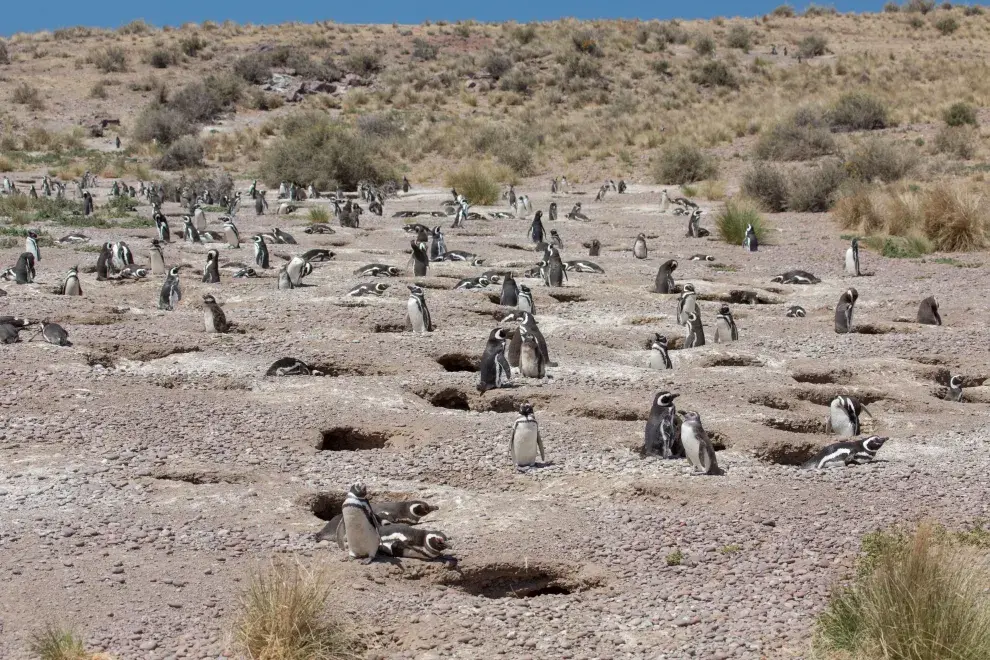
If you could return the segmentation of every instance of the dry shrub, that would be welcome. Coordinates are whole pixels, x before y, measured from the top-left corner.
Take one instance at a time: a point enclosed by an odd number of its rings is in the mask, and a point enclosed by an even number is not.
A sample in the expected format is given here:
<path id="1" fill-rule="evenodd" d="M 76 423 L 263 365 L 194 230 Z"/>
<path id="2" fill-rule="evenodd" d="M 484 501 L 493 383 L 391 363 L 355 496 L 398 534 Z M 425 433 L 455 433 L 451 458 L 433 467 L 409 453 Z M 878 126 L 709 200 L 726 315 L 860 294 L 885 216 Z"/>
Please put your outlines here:
<path id="1" fill-rule="evenodd" d="M 672 144 L 662 151 L 654 166 L 654 178 L 657 183 L 667 185 L 680 185 L 702 180 L 716 178 L 718 169 L 715 160 L 702 152 L 698 147 L 686 143 Z"/>
<path id="2" fill-rule="evenodd" d="M 178 53 L 171 48 L 160 46 L 156 46 L 146 54 L 145 61 L 154 68 L 165 69 L 178 63 Z"/>
<path id="3" fill-rule="evenodd" d="M 944 183 L 939 183 L 923 195 L 921 202 L 925 233 L 939 251 L 954 252 L 979 250 L 986 248 L 990 221 L 986 201 L 983 197 L 969 194 L 959 187 Z"/>
<path id="4" fill-rule="evenodd" d="M 28 649 L 32 656 L 38 660 L 88 660 L 93 656 L 86 652 L 83 641 L 72 630 L 50 623 L 45 625 L 42 629 L 31 634 L 28 641 Z"/>
<path id="5" fill-rule="evenodd" d="M 263 53 L 252 53 L 241 57 L 234 62 L 233 69 L 234 73 L 249 83 L 256 84 L 262 84 L 268 81 L 271 76 L 271 62 L 267 54 Z"/>
<path id="6" fill-rule="evenodd" d="M 782 212 L 787 209 L 788 187 L 785 176 L 778 170 L 769 164 L 762 162 L 757 162 L 744 174 L 741 187 L 743 194 L 757 202 L 765 212 Z"/>
<path id="7" fill-rule="evenodd" d="M 179 40 L 179 48 L 187 57 L 195 57 L 208 46 L 208 42 L 196 32 Z"/>
<path id="8" fill-rule="evenodd" d="M 771 12 L 772 16 L 783 18 L 793 18 L 796 14 L 794 8 L 790 5 L 785 4 L 777 7 Z"/>
<path id="9" fill-rule="evenodd" d="M 12 96 L 12 101 L 17 104 L 25 105 L 32 110 L 36 111 L 44 109 L 45 105 L 38 89 L 25 82 L 15 86 Z"/>
<path id="10" fill-rule="evenodd" d="M 934 21 L 933 25 L 942 35 L 946 36 L 955 32 L 960 26 L 959 22 L 954 16 L 943 16 Z"/>
<path id="11" fill-rule="evenodd" d="M 970 126 L 943 126 L 934 138 L 933 147 L 935 153 L 946 154 L 964 160 L 972 159 L 975 155 L 978 142 L 978 131 Z"/>
<path id="12" fill-rule="evenodd" d="M 794 174 L 789 187 L 787 206 L 789 210 L 797 212 L 827 212 L 836 201 L 838 190 L 846 179 L 846 173 L 841 163 L 836 160 L 828 160 L 808 170 Z"/>
<path id="13" fill-rule="evenodd" d="M 868 235 L 885 232 L 886 220 L 880 200 L 880 195 L 867 186 L 859 186 L 843 196 L 836 203 L 832 213 L 841 228 L 848 231 L 852 230 L 861 235 Z"/>
<path id="14" fill-rule="evenodd" d="M 580 53 L 596 57 L 602 57 L 604 54 L 599 43 L 599 37 L 593 30 L 580 30 L 572 34 L 572 43 L 575 49 Z"/>
<path id="15" fill-rule="evenodd" d="M 742 25 L 735 25 L 728 31 L 726 43 L 728 47 L 742 50 L 744 52 L 748 53 L 752 44 L 752 36 L 750 30 Z"/>
<path id="16" fill-rule="evenodd" d="M 121 46 L 109 45 L 104 47 L 93 50 L 88 57 L 88 61 L 94 65 L 98 69 L 104 73 L 121 72 L 126 71 L 127 67 L 127 61 L 126 52 Z"/>
<path id="17" fill-rule="evenodd" d="M 815 34 L 804 37 L 798 44 L 798 55 L 805 59 L 822 56 L 826 54 L 827 50 L 827 39 L 821 35 Z"/>
<path id="18" fill-rule="evenodd" d="M 814 109 L 807 108 L 798 111 L 792 117 L 780 122 L 761 134 L 754 148 L 754 155 L 762 160 L 795 161 L 809 160 L 838 152 L 838 147 L 830 131 L 824 126 L 822 118 Z"/>
<path id="19" fill-rule="evenodd" d="M 159 104 L 153 103 L 145 108 L 136 119 L 133 131 L 134 138 L 141 142 L 157 141 L 161 145 L 169 145 L 183 136 L 193 134 L 197 127 L 178 111 Z"/>
<path id="20" fill-rule="evenodd" d="M 943 113 L 943 119 L 948 126 L 953 127 L 968 125 L 977 126 L 978 122 L 975 108 L 966 102 L 957 102 L 946 109 Z"/>
<path id="21" fill-rule="evenodd" d="M 716 87 L 724 87 L 734 89 L 739 88 L 739 82 L 732 70 L 726 63 L 719 60 L 706 60 L 700 67 L 691 74 L 692 82 L 703 86 Z"/>
<path id="22" fill-rule="evenodd" d="M 368 51 L 357 51 L 347 56 L 344 62 L 346 70 L 360 76 L 368 76 L 380 72 L 382 69 L 381 57 L 376 53 Z"/>
<path id="23" fill-rule="evenodd" d="M 885 183 L 889 183 L 900 179 L 908 175 L 916 168 L 918 161 L 918 154 L 909 147 L 892 143 L 878 138 L 866 140 L 847 159 L 846 166 L 851 176 L 856 179 L 866 182 L 873 182 L 878 180 Z"/>
<path id="24" fill-rule="evenodd" d="M 447 175 L 446 180 L 447 185 L 458 190 L 458 193 L 462 195 L 473 205 L 491 205 L 497 203 L 500 188 L 497 175 L 491 168 L 475 163 L 469 165 Z"/>
<path id="25" fill-rule="evenodd" d="M 428 61 L 437 59 L 439 48 L 435 45 L 424 39 L 420 38 L 416 38 L 413 42 L 412 56 L 415 60 Z"/>
<path id="26" fill-rule="evenodd" d="M 844 94 L 837 102 L 827 115 L 833 130 L 840 131 L 876 130 L 887 128 L 891 125 L 888 111 L 883 102 L 866 92 L 858 91 Z"/>
<path id="27" fill-rule="evenodd" d="M 482 69 L 486 71 L 493 79 L 498 80 L 512 68 L 512 59 L 507 55 L 500 52 L 491 52 L 486 54 L 481 63 Z"/>
<path id="28" fill-rule="evenodd" d="M 204 149 L 199 140 L 190 134 L 181 137 L 171 144 L 162 156 L 154 161 L 154 168 L 166 171 L 175 171 L 203 165 Z"/>
<path id="29" fill-rule="evenodd" d="M 338 618 L 328 613 L 332 583 L 323 572 L 310 572 L 296 564 L 273 562 L 267 573 L 256 573 L 252 576 L 246 592 L 241 599 L 241 611 L 235 627 L 235 639 L 240 651 L 250 660 L 340 660 L 354 657 L 355 642 Z"/>
<path id="30" fill-rule="evenodd" d="M 716 45 L 714 40 L 710 35 L 702 34 L 696 37 L 693 47 L 696 53 L 701 56 L 714 56 L 716 49 Z"/>
<path id="31" fill-rule="evenodd" d="M 935 0 L 908 0 L 903 6 L 903 10 L 910 12 L 917 12 L 923 14 L 927 14 L 935 8 Z"/>
<path id="32" fill-rule="evenodd" d="M 10 63 L 9 55 L 6 43 L 0 39 L 0 65 L 6 65 Z"/>

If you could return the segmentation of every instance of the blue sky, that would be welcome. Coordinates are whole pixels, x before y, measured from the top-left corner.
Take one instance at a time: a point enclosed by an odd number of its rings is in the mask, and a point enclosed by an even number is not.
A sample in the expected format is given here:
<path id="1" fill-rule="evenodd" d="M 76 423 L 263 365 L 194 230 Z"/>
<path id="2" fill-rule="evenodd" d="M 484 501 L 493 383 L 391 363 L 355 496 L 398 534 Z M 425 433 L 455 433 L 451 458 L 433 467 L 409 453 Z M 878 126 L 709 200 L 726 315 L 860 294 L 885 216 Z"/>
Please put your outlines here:
<path id="1" fill-rule="evenodd" d="M 115 27 L 140 18 L 158 26 L 213 20 L 219 22 L 228 19 L 241 23 L 267 24 L 294 21 L 332 20 L 343 23 L 419 23 L 427 19 L 496 21 L 515 20 L 522 22 L 533 20 L 550 20 L 568 16 L 579 18 L 707 18 L 715 16 L 752 16 L 766 13 L 785 0 L 707 0 L 693 3 L 653 2 L 630 0 L 540 0 L 488 0 L 483 2 L 403 0 L 375 0 L 360 2 L 318 2 L 314 0 L 289 2 L 258 2 L 250 0 L 99 0 L 53 0 L 37 4 L 15 0 L 5 4 L 0 22 L 0 35 L 79 25 Z M 883 0 L 840 0 L 833 2 L 822 0 L 819 4 L 834 6 L 841 11 L 879 11 Z M 792 3 L 799 9 L 807 4 L 806 0 Z"/>

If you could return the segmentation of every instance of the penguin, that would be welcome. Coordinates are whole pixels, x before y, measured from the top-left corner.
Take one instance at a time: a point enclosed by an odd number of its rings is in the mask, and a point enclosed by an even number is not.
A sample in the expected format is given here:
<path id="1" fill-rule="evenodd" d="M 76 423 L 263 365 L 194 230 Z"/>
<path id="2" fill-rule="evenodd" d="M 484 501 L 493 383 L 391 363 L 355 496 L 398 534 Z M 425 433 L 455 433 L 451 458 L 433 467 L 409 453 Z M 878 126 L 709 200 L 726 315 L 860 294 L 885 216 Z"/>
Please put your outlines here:
<path id="1" fill-rule="evenodd" d="M 562 240 L 558 233 L 557 229 L 550 229 L 550 240 L 551 244 L 555 245 L 558 249 L 563 250 L 564 246 L 563 245 Z"/>
<path id="2" fill-rule="evenodd" d="M 227 321 L 226 316 L 213 295 L 209 294 L 204 294 L 203 301 L 205 310 L 204 314 L 205 330 L 208 333 L 226 333 L 230 331 L 230 325 Z"/>
<path id="3" fill-rule="evenodd" d="M 422 500 L 410 500 L 404 501 L 376 503 L 372 505 L 373 512 L 377 515 L 382 525 L 391 524 L 406 524 L 411 525 L 418 524 L 422 518 L 432 512 L 436 511 L 440 508 L 432 505 Z"/>
<path id="4" fill-rule="evenodd" d="M 511 369 L 504 354 L 506 334 L 504 329 L 496 328 L 491 334 L 480 364 L 480 378 L 477 388 L 482 394 L 491 389 L 502 388 L 511 377 Z"/>
<path id="5" fill-rule="evenodd" d="M 158 309 L 166 311 L 173 311 L 178 303 L 181 299 L 181 291 L 179 279 L 179 266 L 175 266 L 170 269 L 161 289 L 159 298 Z"/>
<path id="6" fill-rule="evenodd" d="M 215 284 L 220 282 L 219 268 L 218 263 L 219 253 L 216 249 L 212 249 L 207 252 L 207 262 L 204 271 L 202 281 L 204 283 Z"/>
<path id="7" fill-rule="evenodd" d="M 543 361 L 546 366 L 557 366 L 550 359 L 546 342 L 538 326 L 536 318 L 532 313 L 518 311 L 507 315 L 500 321 L 504 323 L 519 323 L 519 328 L 511 334 L 506 351 L 506 356 L 510 366 L 519 367 L 522 344 L 522 328 L 525 327 L 527 334 L 534 337 L 543 357 Z"/>
<path id="8" fill-rule="evenodd" d="M 518 310 L 535 314 L 535 306 L 530 288 L 526 285 L 518 285 L 517 305 L 516 306 Z"/>
<path id="9" fill-rule="evenodd" d="M 414 240 L 411 242 L 412 252 L 412 259 L 414 263 L 414 276 L 426 276 L 429 263 L 429 256 L 426 242 Z"/>
<path id="10" fill-rule="evenodd" d="M 390 285 L 386 283 L 363 283 L 352 288 L 346 295 L 352 297 L 361 297 L 371 295 L 382 296 Z"/>
<path id="11" fill-rule="evenodd" d="M 165 264 L 164 256 L 160 240 L 158 239 L 152 239 L 151 244 L 150 256 L 151 266 L 151 272 L 156 275 L 165 275 L 167 271 Z"/>
<path id="12" fill-rule="evenodd" d="M 569 213 L 565 217 L 573 220 L 577 220 L 590 221 L 590 219 L 587 215 L 582 212 L 582 202 L 577 202 Z"/>
<path id="13" fill-rule="evenodd" d="M 40 249 L 38 243 L 38 237 L 35 231 L 28 231 L 25 242 L 25 251 L 31 253 L 37 263 L 41 261 Z"/>
<path id="14" fill-rule="evenodd" d="M 640 233 L 635 240 L 633 247 L 633 254 L 636 259 L 646 259 L 648 255 L 648 251 L 646 241 L 645 234 Z"/>
<path id="15" fill-rule="evenodd" d="M 311 234 L 336 234 L 335 230 L 330 225 L 323 223 L 316 223 L 310 225 L 303 229 L 304 233 Z"/>
<path id="16" fill-rule="evenodd" d="M 699 413 L 692 411 L 685 411 L 680 431 L 680 439 L 686 458 L 695 471 L 707 475 L 716 475 L 721 473 L 717 463 L 715 450 L 702 424 Z"/>
<path id="17" fill-rule="evenodd" d="M 228 218 L 223 224 L 224 230 L 224 239 L 229 247 L 233 249 L 238 249 L 240 245 L 239 236 L 239 232 L 236 226 L 232 220 Z"/>
<path id="18" fill-rule="evenodd" d="M 548 264 L 546 272 L 546 282 L 549 287 L 561 287 L 566 277 L 566 272 L 561 261 L 559 250 L 556 246 L 548 246 Z"/>
<path id="19" fill-rule="evenodd" d="M 0 322 L 0 344 L 13 344 L 20 341 L 19 332 L 21 328 L 12 324 Z"/>
<path id="20" fill-rule="evenodd" d="M 47 343 L 58 346 L 63 346 L 67 347 L 72 345 L 68 338 L 68 334 L 63 327 L 56 323 L 50 323 L 42 320 L 42 327 L 40 332 Z"/>
<path id="21" fill-rule="evenodd" d="M 752 252 L 758 251 L 758 239 L 752 224 L 748 224 L 747 227 L 744 239 L 743 244 L 747 251 Z"/>
<path id="22" fill-rule="evenodd" d="M 684 324 L 688 322 L 688 315 L 697 311 L 696 292 L 693 284 L 688 283 L 683 286 L 683 290 L 679 298 L 677 305 L 677 323 Z"/>
<path id="23" fill-rule="evenodd" d="M 291 235 L 277 227 L 274 227 L 272 233 L 275 242 L 279 244 L 297 244 L 297 241 Z"/>
<path id="24" fill-rule="evenodd" d="M 303 277 L 311 272 L 312 266 L 308 261 L 301 256 L 297 255 L 292 257 L 286 267 L 287 274 L 292 284 L 293 288 L 300 286 Z"/>
<path id="25" fill-rule="evenodd" d="M 352 274 L 359 276 L 379 276 L 394 277 L 399 276 L 400 272 L 398 267 L 381 264 L 369 264 L 355 270 Z"/>
<path id="26" fill-rule="evenodd" d="M 437 530 L 425 530 L 405 524 L 393 524 L 385 526 L 381 529 L 380 552 L 396 557 L 425 560 L 426 561 L 438 558 L 450 547 L 450 542 L 447 536 Z"/>
<path id="27" fill-rule="evenodd" d="M 949 387 L 946 393 L 945 400 L 949 401 L 958 402 L 962 402 L 963 390 L 962 386 L 963 380 L 962 376 L 955 375 L 950 378 Z"/>
<path id="28" fill-rule="evenodd" d="M 480 276 L 472 278 L 466 278 L 461 280 L 454 286 L 454 290 L 477 290 L 486 288 L 490 283 L 489 279 L 483 276 Z"/>
<path id="29" fill-rule="evenodd" d="M 276 286 L 277 290 L 290 290 L 295 288 L 288 273 L 288 265 L 283 263 L 279 268 L 277 276 L 277 284 Z"/>
<path id="30" fill-rule="evenodd" d="M 155 212 L 154 218 L 158 235 L 158 239 L 166 243 L 170 242 L 170 228 L 166 216 L 165 216 L 159 212 Z"/>
<path id="31" fill-rule="evenodd" d="M 430 246 L 430 261 L 435 262 L 442 261 L 446 250 L 445 238 L 444 237 L 440 226 L 435 226 L 432 231 L 432 240 Z"/>
<path id="32" fill-rule="evenodd" d="M 589 249 L 589 256 L 593 256 L 595 257 L 600 256 L 601 242 L 597 239 L 593 239 L 587 246 Z"/>
<path id="33" fill-rule="evenodd" d="M 686 335 L 684 343 L 684 348 L 692 348 L 705 345 L 705 338 L 703 326 L 700 317 L 700 311 L 696 309 L 695 311 L 687 315 L 687 322 L 684 324 L 686 329 Z"/>
<path id="34" fill-rule="evenodd" d="M 257 272 L 253 268 L 241 266 L 235 269 L 233 276 L 234 279 L 253 278 L 258 277 Z"/>
<path id="35" fill-rule="evenodd" d="M 845 269 L 847 273 L 853 276 L 861 276 L 859 255 L 858 238 L 853 238 L 850 247 L 847 249 L 845 257 Z"/>
<path id="36" fill-rule="evenodd" d="M 670 259 L 661 265 L 656 276 L 654 287 L 654 292 L 662 294 L 669 294 L 676 293 L 676 288 L 672 274 L 678 265 L 676 260 Z"/>
<path id="37" fill-rule="evenodd" d="M 134 264 L 134 257 L 128 245 L 124 241 L 113 243 L 113 255 L 111 259 L 111 264 L 114 270 L 119 273 L 127 266 Z"/>
<path id="38" fill-rule="evenodd" d="M 533 405 L 525 403 L 520 406 L 520 416 L 515 420 L 510 440 L 510 456 L 517 469 L 523 469 L 536 465 L 537 451 L 541 462 L 546 463 L 545 452 L 537 421 L 534 415 Z"/>
<path id="39" fill-rule="evenodd" d="M 90 216 L 94 211 L 94 205 L 92 195 L 88 190 L 83 193 L 84 211 L 84 216 Z"/>
<path id="40" fill-rule="evenodd" d="M 323 372 L 314 369 L 302 361 L 295 358 L 286 357 L 278 360 L 270 366 L 265 375 L 268 376 L 284 376 L 307 375 L 322 376 Z"/>
<path id="41" fill-rule="evenodd" d="M 141 280 L 149 275 L 148 269 L 142 267 L 132 266 L 128 266 L 123 269 L 120 274 L 121 279 Z"/>
<path id="42" fill-rule="evenodd" d="M 806 316 L 806 312 L 803 307 L 796 305 L 791 306 L 786 314 L 787 317 L 795 318 L 802 318 Z"/>
<path id="43" fill-rule="evenodd" d="M 87 243 L 92 239 L 79 232 L 72 232 L 57 240 L 58 243 L 64 245 L 74 245 Z"/>
<path id="44" fill-rule="evenodd" d="M 659 370 L 672 369 L 672 363 L 669 354 L 667 337 L 657 332 L 655 338 L 651 343 L 651 351 L 649 364 L 650 368 Z"/>
<path id="45" fill-rule="evenodd" d="M 254 235 L 252 239 L 254 243 L 255 263 L 260 267 L 266 269 L 270 268 L 269 261 L 269 251 L 263 237 L 259 235 Z"/>
<path id="46" fill-rule="evenodd" d="M 874 460 L 876 454 L 882 446 L 889 438 L 873 435 L 861 440 L 840 442 L 831 444 L 820 450 L 817 454 L 802 465 L 802 469 L 821 469 L 840 464 L 847 466 L 868 463 Z"/>
<path id="47" fill-rule="evenodd" d="M 713 343 L 725 343 L 738 340 L 738 331 L 730 310 L 729 306 L 723 304 L 720 308 L 716 320 L 716 324 Z"/>
<path id="48" fill-rule="evenodd" d="M 15 284 L 29 284 L 34 282 L 35 270 L 34 255 L 29 252 L 25 252 L 20 255 L 14 268 Z"/>
<path id="49" fill-rule="evenodd" d="M 660 213 L 665 214 L 668 212 L 670 204 L 670 198 L 668 193 L 666 189 L 661 191 L 660 206 Z"/>
<path id="50" fill-rule="evenodd" d="M 703 213 L 701 209 L 695 208 L 690 214 L 688 220 L 688 228 L 686 236 L 688 237 L 699 238 L 710 236 L 710 230 L 700 227 L 700 220 Z"/>
<path id="51" fill-rule="evenodd" d="M 826 422 L 826 431 L 844 437 L 853 437 L 859 435 L 861 430 L 860 413 L 865 412 L 872 417 L 868 409 L 859 402 L 854 396 L 837 396 L 830 404 L 828 416 Z"/>
<path id="52" fill-rule="evenodd" d="M 538 244 L 544 241 L 545 234 L 545 230 L 541 220 L 542 216 L 542 211 L 538 210 L 535 215 L 528 232 L 527 235 L 532 241 L 534 243 Z"/>
<path id="53" fill-rule="evenodd" d="M 544 354 L 537 342 L 536 336 L 528 331 L 525 325 L 520 325 L 518 331 L 521 337 L 521 346 L 519 362 L 520 374 L 525 377 L 542 379 L 546 377 L 546 363 Z"/>
<path id="54" fill-rule="evenodd" d="M 192 243 L 202 243 L 199 231 L 194 225 L 190 216 L 183 216 L 184 230 L 183 234 L 186 241 Z"/>
<path id="55" fill-rule="evenodd" d="M 811 273 L 803 270 L 792 270 L 786 272 L 771 279 L 771 282 L 776 283 L 798 285 L 807 285 L 818 284 L 822 281 Z"/>
<path id="56" fill-rule="evenodd" d="M 410 184 L 407 177 L 403 175 L 402 185 L 402 189 L 403 193 L 408 193 L 410 188 Z"/>
<path id="57" fill-rule="evenodd" d="M 655 395 L 645 430 L 644 455 L 658 455 L 665 459 L 684 458 L 684 451 L 680 437 L 681 423 L 675 407 L 674 400 L 680 395 L 666 391 L 660 391 Z"/>
<path id="58" fill-rule="evenodd" d="M 476 254 L 460 250 L 453 250 L 455 251 L 445 250 L 442 260 L 447 261 L 462 261 L 469 262 L 473 265 L 482 266 L 485 260 L 484 258 L 479 258 Z"/>
<path id="59" fill-rule="evenodd" d="M 204 212 L 200 205 L 196 204 L 193 210 L 193 222 L 195 229 L 199 232 L 205 231 L 207 226 L 207 220 Z"/>
<path id="60" fill-rule="evenodd" d="M 942 321 L 938 309 L 938 305 L 933 295 L 924 299 L 920 304 L 917 317 L 918 324 L 937 325 L 942 325 Z"/>
<path id="61" fill-rule="evenodd" d="M 503 306 L 514 307 L 518 306 L 518 297 L 519 291 L 516 282 L 510 273 L 504 277 L 502 284 L 502 288 L 500 296 L 499 304 Z"/>
<path id="62" fill-rule="evenodd" d="M 556 221 L 558 217 L 558 206 L 556 202 L 550 202 L 548 213 L 548 217 L 550 221 Z"/>
<path id="63" fill-rule="evenodd" d="M 690 261 L 702 261 L 713 262 L 717 259 L 712 255 L 700 254 L 695 254 L 690 257 Z"/>
<path id="64" fill-rule="evenodd" d="M 98 258 L 96 271 L 97 275 L 97 281 L 104 281 L 108 279 L 110 266 L 113 254 L 113 244 L 109 242 L 104 243 Z"/>
<path id="65" fill-rule="evenodd" d="M 78 276 L 78 266 L 72 266 L 67 272 L 63 280 L 61 287 L 61 291 L 62 295 L 78 296 L 82 296 L 83 294 Z"/>
<path id="66" fill-rule="evenodd" d="M 854 306 L 858 298 L 858 291 L 854 288 L 850 288 L 841 295 L 835 310 L 834 325 L 836 333 L 848 333 L 852 332 L 853 326 L 853 314 Z"/>
<path id="67" fill-rule="evenodd" d="M 347 547 L 350 558 L 355 559 L 361 559 L 363 564 L 371 564 L 378 552 L 380 544 L 380 521 L 374 513 L 367 497 L 367 490 L 364 484 L 358 483 L 352 485 L 342 506 L 342 520 Z"/>
<path id="68" fill-rule="evenodd" d="M 586 273 L 603 274 L 605 273 L 604 269 L 597 264 L 587 260 L 573 260 L 564 262 L 564 272 L 573 272 Z"/>
<path id="69" fill-rule="evenodd" d="M 256 197 L 254 198 L 255 202 L 255 211 L 257 216 L 265 215 L 264 214 L 265 201 L 263 193 L 259 191 Z"/>
<path id="70" fill-rule="evenodd" d="M 414 285 L 406 285 L 410 292 L 410 296 L 407 302 L 407 315 L 408 323 L 413 332 L 431 332 L 435 329 L 432 324 L 431 316 L 425 300 L 425 292 L 421 287 Z"/>

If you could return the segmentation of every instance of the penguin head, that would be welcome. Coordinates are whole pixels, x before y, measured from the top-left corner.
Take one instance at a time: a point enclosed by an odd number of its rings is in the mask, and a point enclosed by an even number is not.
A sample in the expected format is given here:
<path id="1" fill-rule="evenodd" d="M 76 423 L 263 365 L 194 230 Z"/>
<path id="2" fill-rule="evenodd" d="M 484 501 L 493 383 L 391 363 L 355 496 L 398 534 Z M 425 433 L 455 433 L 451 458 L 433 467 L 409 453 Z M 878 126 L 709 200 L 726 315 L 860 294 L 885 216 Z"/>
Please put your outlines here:
<path id="1" fill-rule="evenodd" d="M 520 405 L 520 409 L 519 410 L 521 415 L 525 417 L 531 417 L 534 413 L 534 409 L 532 405 L 528 402 Z"/>
<path id="2" fill-rule="evenodd" d="M 878 436 L 874 435 L 869 437 L 862 441 L 864 449 L 873 452 L 877 452 L 889 438 L 887 437 Z"/>
<path id="3" fill-rule="evenodd" d="M 719 311 L 719 315 L 726 316 L 731 316 L 731 311 L 728 305 L 724 304 L 720 307 Z"/>
<path id="4" fill-rule="evenodd" d="M 375 292 L 380 295 L 384 293 L 388 289 L 390 285 L 386 283 L 375 283 L 374 288 Z"/>
<path id="5" fill-rule="evenodd" d="M 491 282 L 489 278 L 485 276 L 480 276 L 477 278 L 477 282 L 480 286 L 484 287 L 487 287 Z"/>
<path id="6" fill-rule="evenodd" d="M 37 239 L 37 235 L 36 232 L 30 230 L 27 232 L 27 236 L 33 239 Z"/>
<path id="7" fill-rule="evenodd" d="M 951 388 L 956 389 L 960 389 L 963 383 L 963 379 L 960 375 L 952 376 L 949 383 Z"/>
<path id="8" fill-rule="evenodd" d="M 684 423 L 693 423 L 700 424 L 701 422 L 699 413 L 695 411 L 682 411 L 681 413 Z"/>
<path id="9" fill-rule="evenodd" d="M 668 346 L 668 340 L 666 336 L 659 333 L 655 333 L 655 337 L 652 343 L 651 348 L 655 345 L 661 347 L 665 350 Z"/>
<path id="10" fill-rule="evenodd" d="M 497 285 L 501 283 L 501 276 L 497 274 L 491 274 L 493 275 L 483 276 L 491 284 Z"/>
<path id="11" fill-rule="evenodd" d="M 599 240 L 594 238 L 591 242 L 591 246 L 593 247 L 600 248 L 601 244 Z"/>
<path id="12" fill-rule="evenodd" d="M 410 503 L 409 508 L 410 512 L 414 515 L 421 518 L 438 509 L 440 507 L 433 506 L 424 501 L 418 500 Z"/>
<path id="13" fill-rule="evenodd" d="M 439 553 L 445 550 L 449 545 L 449 540 L 442 532 L 429 532 L 426 536 L 425 544 L 430 550 Z"/>
<path id="14" fill-rule="evenodd" d="M 851 288 L 844 292 L 843 297 L 847 299 L 850 304 L 852 304 L 856 302 L 858 298 L 858 292 L 855 288 Z"/>
<path id="15" fill-rule="evenodd" d="M 776 276 L 770 280 L 770 282 L 775 283 L 783 283 L 784 279 L 784 275 L 778 275 Z"/>
<path id="16" fill-rule="evenodd" d="M 655 396 L 655 406 L 667 408 L 674 406 L 674 399 L 678 397 L 680 394 L 662 391 Z"/>
<path id="17" fill-rule="evenodd" d="M 188 225 L 191 224 L 191 217 L 187 215 L 186 215 L 184 216 L 183 217 L 183 222 Z"/>
<path id="18" fill-rule="evenodd" d="M 852 240 L 851 245 L 853 249 L 858 249 L 858 238 L 854 237 Z"/>
<path id="19" fill-rule="evenodd" d="M 212 294 L 205 294 L 203 297 L 203 301 L 205 305 L 210 306 L 217 305 L 217 302 L 215 298 Z"/>
<path id="20" fill-rule="evenodd" d="M 359 482 L 352 485 L 349 490 L 349 494 L 362 499 L 367 499 L 367 486 L 363 483 Z"/>
<path id="21" fill-rule="evenodd" d="M 637 240 L 641 240 L 645 241 L 645 233 L 639 233 L 637 237 Z"/>
<path id="22" fill-rule="evenodd" d="M 685 283 L 682 288 L 682 295 L 687 294 L 695 294 L 696 292 L 695 286 L 691 283 Z"/>
<path id="23" fill-rule="evenodd" d="M 502 328 L 496 328 L 491 331 L 490 338 L 491 339 L 503 342 L 508 338 L 508 333 L 506 329 Z"/>
<path id="24" fill-rule="evenodd" d="M 751 234 L 754 232 L 752 224 L 747 224 L 746 232 L 747 234 Z"/>
<path id="25" fill-rule="evenodd" d="M 219 255 L 219 251 L 212 249 L 207 252 L 207 260 L 208 264 L 211 262 L 217 262 Z"/>
<path id="26" fill-rule="evenodd" d="M 264 240 L 262 236 L 260 235 L 256 235 L 252 237 L 253 242 L 259 245 L 264 245 Z"/>
<path id="27" fill-rule="evenodd" d="M 416 285 L 406 285 L 412 295 L 416 296 L 420 296 L 424 295 L 424 290 L 420 287 Z"/>
<path id="28" fill-rule="evenodd" d="M 559 232 L 555 229 L 551 229 L 550 232 L 551 235 L 557 237 L 555 236 L 559 236 L 558 233 Z"/>
<path id="29" fill-rule="evenodd" d="M 519 288 L 520 292 L 528 296 L 532 293 L 528 285 L 519 285 Z"/>

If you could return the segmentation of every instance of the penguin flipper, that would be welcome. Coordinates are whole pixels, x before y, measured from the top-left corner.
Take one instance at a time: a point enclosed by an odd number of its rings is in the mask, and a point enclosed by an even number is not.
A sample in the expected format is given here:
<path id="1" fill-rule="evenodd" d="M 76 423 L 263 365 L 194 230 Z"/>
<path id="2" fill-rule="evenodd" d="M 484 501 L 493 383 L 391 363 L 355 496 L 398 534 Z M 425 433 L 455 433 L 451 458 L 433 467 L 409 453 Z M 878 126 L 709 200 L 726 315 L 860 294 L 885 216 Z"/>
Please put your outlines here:
<path id="1" fill-rule="evenodd" d="M 541 462 L 545 463 L 546 461 L 545 457 L 545 453 L 541 435 L 538 430 L 536 440 L 540 454 Z"/>

